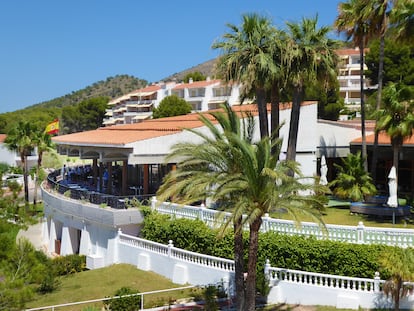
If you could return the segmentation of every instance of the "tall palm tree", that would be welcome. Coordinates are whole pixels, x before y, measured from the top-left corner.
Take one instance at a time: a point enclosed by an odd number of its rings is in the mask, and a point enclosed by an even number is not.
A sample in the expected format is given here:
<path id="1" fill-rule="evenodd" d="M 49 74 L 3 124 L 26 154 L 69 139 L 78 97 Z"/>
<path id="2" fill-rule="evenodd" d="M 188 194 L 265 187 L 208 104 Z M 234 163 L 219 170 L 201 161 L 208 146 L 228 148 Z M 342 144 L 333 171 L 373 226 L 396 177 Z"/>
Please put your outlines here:
<path id="1" fill-rule="evenodd" d="M 28 173 L 27 157 L 31 155 L 34 149 L 34 142 L 33 140 L 36 129 L 32 123 L 20 121 L 17 125 L 8 132 L 5 140 L 5 144 L 10 151 L 15 151 L 19 154 L 23 170 L 24 184 L 24 196 L 26 204 L 29 202 Z"/>
<path id="2" fill-rule="evenodd" d="M 364 9 L 364 14 L 366 18 L 369 22 L 371 28 L 371 32 L 375 35 L 379 36 L 380 40 L 379 56 L 378 73 L 378 83 L 376 103 L 376 112 L 380 109 L 381 105 L 381 101 L 383 84 L 383 73 L 384 59 L 385 37 L 388 28 L 389 22 L 389 16 L 391 7 L 394 1 L 392 0 L 372 0 L 372 6 L 366 6 Z M 374 181 L 376 178 L 376 172 L 378 153 L 378 131 L 375 131 L 374 136 L 374 141 L 372 157 L 371 168 L 371 175 Z"/>
<path id="3" fill-rule="evenodd" d="M 37 201 L 37 193 L 38 181 L 39 177 L 41 174 L 41 169 L 42 165 L 43 155 L 46 152 L 48 152 L 53 150 L 53 144 L 50 135 L 42 130 L 43 129 L 38 128 L 34 133 L 33 138 L 33 142 L 34 146 L 37 150 L 37 153 L 38 157 L 36 169 L 35 184 L 33 200 L 33 204 L 36 205 Z"/>
<path id="4" fill-rule="evenodd" d="M 248 94 L 254 93 L 258 107 L 260 123 L 260 131 L 261 137 L 269 136 L 267 108 L 265 100 L 266 88 L 266 83 L 269 77 L 275 73 L 275 67 L 272 56 L 273 41 L 275 30 L 268 18 L 255 14 L 247 14 L 242 16 L 243 20 L 241 27 L 232 24 L 228 24 L 229 32 L 224 34 L 221 41 L 213 42 L 212 48 L 222 50 L 222 55 L 218 60 L 216 70 L 219 76 L 223 77 L 224 80 L 236 82 L 242 84 L 242 97 L 247 97 Z"/>
<path id="5" fill-rule="evenodd" d="M 376 130 L 380 132 L 383 131 L 390 137 L 393 150 L 393 167 L 394 165 L 398 176 L 399 152 L 403 144 L 404 139 L 411 137 L 413 133 L 414 125 L 414 97 L 412 91 L 407 87 L 403 86 L 399 86 L 393 83 L 391 83 L 384 88 L 384 108 L 378 111 Z"/>
<path id="6" fill-rule="evenodd" d="M 339 33 L 345 33 L 347 40 L 352 39 L 353 43 L 359 48 L 360 58 L 360 99 L 361 121 L 362 151 L 362 157 L 364 160 L 364 169 L 368 171 L 366 139 L 365 122 L 365 111 L 364 88 L 364 49 L 370 38 L 372 28 L 370 28 L 365 12 L 367 7 L 370 7 L 370 0 L 349 0 L 346 2 L 340 2 L 338 9 L 339 13 L 334 24 Z"/>
<path id="7" fill-rule="evenodd" d="M 299 128 L 300 108 L 303 98 L 306 86 L 317 81 L 324 83 L 328 85 L 336 79 L 337 70 L 337 56 L 334 49 L 338 46 L 336 41 L 331 39 L 327 36 L 331 28 L 323 26 L 317 29 L 318 17 L 313 18 L 303 18 L 301 23 L 297 23 L 287 22 L 290 43 L 291 42 L 288 58 L 288 81 L 293 85 L 293 96 L 287 152 L 287 160 L 295 160 L 296 154 L 297 137 Z"/>
<path id="8" fill-rule="evenodd" d="M 196 130 L 190 130 L 201 139 L 201 143 L 182 143 L 174 146 L 169 159 L 178 159 L 177 170 L 169 172 L 157 194 L 162 198 L 172 197 L 182 203 L 191 202 L 209 197 L 214 201 L 226 201 L 226 206 L 231 206 L 232 221 L 243 221 L 237 229 L 241 232 L 243 224 L 249 225 L 249 244 L 247 270 L 247 278 L 245 284 L 245 302 L 238 302 L 238 310 L 255 310 L 256 282 L 256 270 L 258 243 L 258 234 L 260 229 L 262 216 L 277 207 L 286 209 L 298 220 L 300 212 L 308 212 L 316 219 L 321 220 L 311 209 L 300 209 L 306 206 L 313 206 L 322 207 L 321 202 L 313 196 L 302 196 L 298 194 L 301 190 L 309 190 L 315 186 L 300 183 L 300 178 L 288 176 L 287 171 L 294 170 L 297 176 L 301 176 L 297 163 L 292 161 L 278 161 L 282 141 L 265 137 L 254 145 L 245 133 L 251 133 L 251 121 L 244 124 L 241 132 L 229 131 L 223 129 L 219 130 L 205 118 L 201 118 L 211 133 L 204 134 Z M 231 109 L 227 108 L 227 114 L 223 115 L 219 113 L 211 115 L 221 126 L 225 120 L 237 120 Z M 271 154 L 270 150 L 275 144 L 278 152 Z M 246 214 L 246 218 L 241 218 L 242 214 Z"/>

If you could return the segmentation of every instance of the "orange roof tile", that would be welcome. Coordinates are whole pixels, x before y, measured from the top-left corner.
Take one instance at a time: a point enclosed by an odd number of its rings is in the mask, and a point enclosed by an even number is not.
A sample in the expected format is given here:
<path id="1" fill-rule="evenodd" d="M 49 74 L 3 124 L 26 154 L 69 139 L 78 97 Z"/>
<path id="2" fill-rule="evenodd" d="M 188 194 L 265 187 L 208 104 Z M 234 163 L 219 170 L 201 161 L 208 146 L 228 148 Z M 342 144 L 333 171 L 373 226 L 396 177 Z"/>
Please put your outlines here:
<path id="1" fill-rule="evenodd" d="M 378 136 L 378 144 L 381 145 L 391 145 L 391 140 L 389 136 L 384 132 L 380 132 Z M 374 134 L 370 135 L 366 135 L 366 141 L 367 145 L 373 145 L 374 143 Z M 405 146 L 410 145 L 414 145 L 414 136 L 411 137 L 406 139 L 405 139 L 403 143 Z M 360 137 L 350 142 L 352 143 L 351 144 L 357 145 L 362 144 L 362 137 Z"/>
<path id="2" fill-rule="evenodd" d="M 0 134 L 0 143 L 3 143 L 5 140 L 7 135 L 5 134 Z"/>
<path id="3" fill-rule="evenodd" d="M 213 121 L 214 118 L 209 113 L 222 110 L 220 109 L 197 113 L 193 113 L 185 115 L 156 119 L 145 120 L 142 122 L 131 124 L 125 124 L 103 127 L 96 130 L 89 131 L 58 136 L 52 138 L 54 142 L 64 144 L 95 145 L 115 145 L 120 146 L 137 141 L 173 134 L 181 131 L 186 128 L 196 128 L 204 125 L 199 119 L 199 114 L 202 114 Z M 231 106 L 234 111 L 242 113 L 251 112 L 254 116 L 258 115 L 257 104 L 250 104 L 248 105 L 243 105 Z M 290 108 L 290 104 L 281 104 L 281 110 Z M 316 102 L 308 101 L 301 105 L 309 105 Z M 270 103 L 267 108 L 270 112 Z"/>
<path id="4" fill-rule="evenodd" d="M 359 55 L 359 49 L 354 49 L 348 48 L 346 49 L 339 49 L 335 51 L 337 55 L 341 56 L 350 55 Z M 369 49 L 367 48 L 363 50 L 365 53 L 369 52 Z"/>

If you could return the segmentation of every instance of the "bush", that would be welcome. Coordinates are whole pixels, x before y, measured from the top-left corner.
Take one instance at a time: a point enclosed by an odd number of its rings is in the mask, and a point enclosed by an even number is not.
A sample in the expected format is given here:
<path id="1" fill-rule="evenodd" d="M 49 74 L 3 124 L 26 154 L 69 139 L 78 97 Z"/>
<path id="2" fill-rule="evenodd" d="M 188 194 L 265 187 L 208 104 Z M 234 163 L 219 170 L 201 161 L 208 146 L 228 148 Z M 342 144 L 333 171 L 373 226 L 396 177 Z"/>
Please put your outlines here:
<path id="1" fill-rule="evenodd" d="M 53 259 L 53 268 L 57 276 L 62 276 L 79 272 L 86 270 L 86 257 L 83 255 L 72 254 L 72 255 L 63 256 L 57 257 Z"/>
<path id="2" fill-rule="evenodd" d="M 110 309 L 108 310 L 115 311 L 136 311 L 140 310 L 141 301 L 141 297 L 140 295 L 125 297 L 121 297 L 139 293 L 135 291 L 128 287 L 123 287 L 116 291 L 115 296 L 119 296 L 122 298 L 114 298 L 104 302 L 105 310 Z"/>

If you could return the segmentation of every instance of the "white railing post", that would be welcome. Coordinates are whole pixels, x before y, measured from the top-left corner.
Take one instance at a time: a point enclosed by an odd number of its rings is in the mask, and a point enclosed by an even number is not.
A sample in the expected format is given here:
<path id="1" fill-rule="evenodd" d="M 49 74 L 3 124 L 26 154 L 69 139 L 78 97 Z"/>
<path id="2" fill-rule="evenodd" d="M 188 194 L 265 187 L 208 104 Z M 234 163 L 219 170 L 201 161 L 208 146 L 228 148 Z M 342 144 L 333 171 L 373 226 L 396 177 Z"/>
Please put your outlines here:
<path id="1" fill-rule="evenodd" d="M 380 290 L 380 275 L 378 271 L 376 273 L 375 271 L 374 282 L 374 292 L 379 292 Z"/>
<path id="2" fill-rule="evenodd" d="M 171 257 L 171 253 L 173 253 L 171 251 L 173 247 L 174 247 L 173 242 L 172 240 L 169 240 L 168 247 L 168 257 Z"/>
<path id="3" fill-rule="evenodd" d="M 270 277 L 269 273 L 271 265 L 270 264 L 270 260 L 268 259 L 266 259 L 266 262 L 264 267 L 264 271 L 265 279 L 268 281 L 270 281 Z"/>
<path id="4" fill-rule="evenodd" d="M 358 224 L 357 229 L 357 243 L 359 244 L 363 244 L 365 241 L 364 235 L 365 227 L 362 221 L 361 220 Z"/>
<path id="5" fill-rule="evenodd" d="M 268 232 L 269 230 L 269 214 L 267 213 L 266 212 L 262 218 L 262 232 Z"/>
<path id="6" fill-rule="evenodd" d="M 199 219 L 204 222 L 204 211 L 206 208 L 203 202 L 200 206 L 199 213 Z"/>
<path id="7" fill-rule="evenodd" d="M 156 205 L 157 201 L 156 196 L 153 196 L 151 199 L 151 208 L 153 211 L 156 210 Z"/>

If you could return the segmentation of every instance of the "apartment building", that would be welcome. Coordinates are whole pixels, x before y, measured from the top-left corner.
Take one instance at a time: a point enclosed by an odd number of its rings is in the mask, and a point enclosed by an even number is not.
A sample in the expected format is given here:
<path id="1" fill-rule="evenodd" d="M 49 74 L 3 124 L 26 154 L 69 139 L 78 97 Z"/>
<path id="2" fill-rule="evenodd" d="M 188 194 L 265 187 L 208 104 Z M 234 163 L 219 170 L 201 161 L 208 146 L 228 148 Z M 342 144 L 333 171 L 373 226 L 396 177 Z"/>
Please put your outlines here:
<path id="1" fill-rule="evenodd" d="M 349 108 L 358 110 L 361 101 L 360 98 L 360 53 L 359 49 L 341 49 L 336 51 L 340 59 L 338 80 L 339 80 L 340 95 L 344 100 L 345 103 Z M 372 88 L 376 88 L 376 86 L 372 86 L 369 81 L 364 75 L 364 89 Z M 364 63 L 364 70 L 368 69 Z"/>
<path id="2" fill-rule="evenodd" d="M 231 105 L 235 105 L 240 104 L 240 87 L 236 84 L 227 84 L 220 80 L 207 78 L 205 81 L 193 81 L 190 79 L 189 83 L 166 82 L 160 82 L 135 91 L 115 99 L 110 102 L 103 125 L 107 126 L 119 124 L 131 124 L 140 122 L 151 117 L 153 108 L 157 107 L 166 96 L 175 95 L 191 104 L 193 112 L 207 111 L 217 108 L 226 101 Z M 339 79 L 340 95 L 344 99 L 346 106 L 352 110 L 359 110 L 360 106 L 360 60 L 359 49 L 341 49 L 336 51 L 340 59 L 338 81 Z M 364 89 L 373 88 L 377 87 L 370 85 L 369 79 L 364 79 Z M 363 70 L 367 69 L 365 64 Z"/>

